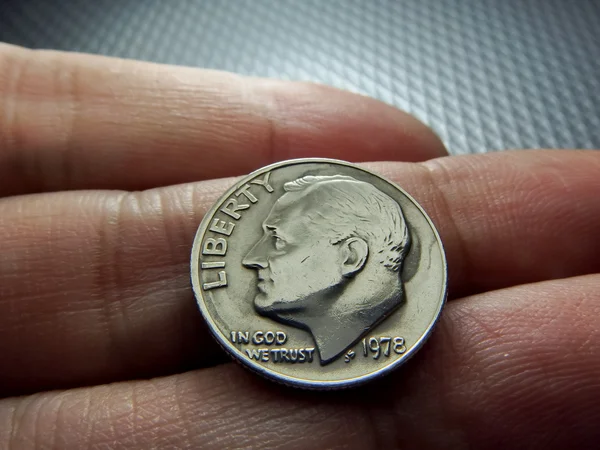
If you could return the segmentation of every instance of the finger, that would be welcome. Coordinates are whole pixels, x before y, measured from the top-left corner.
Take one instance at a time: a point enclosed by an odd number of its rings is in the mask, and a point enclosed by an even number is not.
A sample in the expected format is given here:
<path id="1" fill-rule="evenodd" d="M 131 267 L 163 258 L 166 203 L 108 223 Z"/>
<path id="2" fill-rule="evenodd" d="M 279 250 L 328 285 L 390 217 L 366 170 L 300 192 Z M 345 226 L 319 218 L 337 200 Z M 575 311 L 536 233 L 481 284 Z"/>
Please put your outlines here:
<path id="1" fill-rule="evenodd" d="M 4 243 L 0 271 L 0 355 L 12 363 L 0 365 L 0 393 L 8 394 L 172 373 L 196 366 L 214 363 L 214 355 L 221 354 L 204 330 L 189 284 L 189 256 L 194 234 L 204 213 L 233 180 L 222 180 L 177 186 L 133 194 L 101 191 L 38 195 L 0 201 L 0 242 Z M 597 179 L 600 152 L 536 152 L 532 151 L 445 159 L 427 165 L 397 164 L 373 165 L 415 195 L 439 228 L 447 253 L 451 296 L 459 292 L 488 290 L 516 284 L 600 271 L 600 235 L 600 185 Z"/>
<path id="2" fill-rule="evenodd" d="M 532 449 L 593 448 L 600 436 L 597 424 L 600 419 L 600 344 L 598 274 L 584 277 L 523 286 L 483 294 L 449 304 L 438 329 L 416 359 L 383 380 L 365 388 L 337 393 L 306 393 L 278 387 L 230 365 L 149 381 L 133 382 L 1 401 L 0 411 L 0 445 L 27 448 L 28 443 L 53 441 L 55 446 L 65 449 L 117 444 L 124 448 L 176 447 L 193 448 L 357 448 L 481 448 L 490 449 L 525 448 Z"/>
<path id="3" fill-rule="evenodd" d="M 437 159 L 423 164 L 425 171 L 406 171 L 406 180 L 415 197 L 431 215 L 442 236 L 448 257 L 449 277 L 451 281 L 451 298 L 514 285 L 556 278 L 600 272 L 600 237 L 598 233 L 600 224 L 600 151 L 533 151 L 480 156 Z M 401 184 L 405 177 L 395 177 Z M 382 174 L 390 170 L 383 166 Z"/>
<path id="4" fill-rule="evenodd" d="M 319 85 L 250 78 L 222 72 L 167 66 L 95 56 L 31 50 L 0 44 L 0 195 L 70 189 L 97 188 L 136 190 L 163 185 L 242 174 L 276 160 L 307 156 L 331 157 L 357 161 L 376 160 L 397 160 L 418 161 L 447 154 L 443 145 L 430 129 L 411 116 L 373 99 Z"/>

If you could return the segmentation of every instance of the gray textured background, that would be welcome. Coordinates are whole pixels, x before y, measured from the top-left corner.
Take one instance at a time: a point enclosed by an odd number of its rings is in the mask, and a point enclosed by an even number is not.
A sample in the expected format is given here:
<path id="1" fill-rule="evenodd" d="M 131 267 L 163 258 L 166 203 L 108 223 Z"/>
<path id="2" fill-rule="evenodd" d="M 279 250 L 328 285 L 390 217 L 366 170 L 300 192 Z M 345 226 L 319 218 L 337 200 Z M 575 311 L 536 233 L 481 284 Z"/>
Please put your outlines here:
<path id="1" fill-rule="evenodd" d="M 600 1 L 589 0 L 291 0 L 0 0 L 0 40 L 32 47 L 73 50 L 184 65 L 208 67 L 255 75 L 318 81 L 370 95 L 409 111 L 434 128 L 454 154 L 518 147 L 600 147 Z"/>

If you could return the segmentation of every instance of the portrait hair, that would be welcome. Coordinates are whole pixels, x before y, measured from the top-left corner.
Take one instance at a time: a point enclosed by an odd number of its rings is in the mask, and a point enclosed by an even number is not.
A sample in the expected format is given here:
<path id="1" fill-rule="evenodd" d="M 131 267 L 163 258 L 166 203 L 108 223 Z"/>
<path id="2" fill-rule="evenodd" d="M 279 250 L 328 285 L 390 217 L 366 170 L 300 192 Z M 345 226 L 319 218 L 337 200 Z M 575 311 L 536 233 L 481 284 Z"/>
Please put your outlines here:
<path id="1" fill-rule="evenodd" d="M 400 273 L 406 255 L 410 247 L 410 236 L 403 213 L 398 203 L 389 196 L 372 185 L 349 176 L 339 175 L 330 176 L 305 176 L 284 184 L 284 191 L 288 193 L 300 193 L 317 196 L 318 202 L 308 204 L 304 212 L 308 219 L 323 232 L 333 245 L 352 237 L 359 237 L 368 243 L 370 258 L 378 259 L 388 270 Z"/>

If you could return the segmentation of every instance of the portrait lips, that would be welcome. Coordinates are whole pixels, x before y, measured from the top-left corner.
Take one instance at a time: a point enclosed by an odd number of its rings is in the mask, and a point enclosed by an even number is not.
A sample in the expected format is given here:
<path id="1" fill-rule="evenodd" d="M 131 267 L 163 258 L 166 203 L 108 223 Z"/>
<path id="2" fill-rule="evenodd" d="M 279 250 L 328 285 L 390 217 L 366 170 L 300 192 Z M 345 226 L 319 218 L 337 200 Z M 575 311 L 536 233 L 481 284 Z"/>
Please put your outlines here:
<path id="1" fill-rule="evenodd" d="M 257 287 L 260 292 L 265 293 L 266 293 L 266 290 L 267 280 L 271 280 L 270 279 L 263 270 L 258 272 L 257 283 Z"/>
<path id="2" fill-rule="evenodd" d="M 266 293 L 265 289 L 265 285 L 264 280 L 259 280 L 257 284 L 257 287 L 260 292 L 265 293 Z"/>

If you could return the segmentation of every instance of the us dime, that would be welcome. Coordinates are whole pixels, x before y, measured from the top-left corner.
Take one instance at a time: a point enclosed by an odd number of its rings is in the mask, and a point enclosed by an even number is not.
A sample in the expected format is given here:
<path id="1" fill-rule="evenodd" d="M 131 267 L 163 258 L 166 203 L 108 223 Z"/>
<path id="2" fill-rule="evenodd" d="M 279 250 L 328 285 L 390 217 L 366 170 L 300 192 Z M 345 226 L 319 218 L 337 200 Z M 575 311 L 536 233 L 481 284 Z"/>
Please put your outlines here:
<path id="1" fill-rule="evenodd" d="M 446 296 L 446 263 L 441 241 L 431 221 L 419 205 L 398 186 L 371 172 L 346 162 L 326 159 L 300 159 L 273 164 L 248 175 L 225 193 L 205 216 L 195 237 L 191 261 L 192 284 L 200 310 L 218 342 L 238 361 L 261 375 L 294 386 L 315 389 L 329 389 L 360 384 L 398 367 L 419 349 L 431 332 L 441 312 Z"/>

